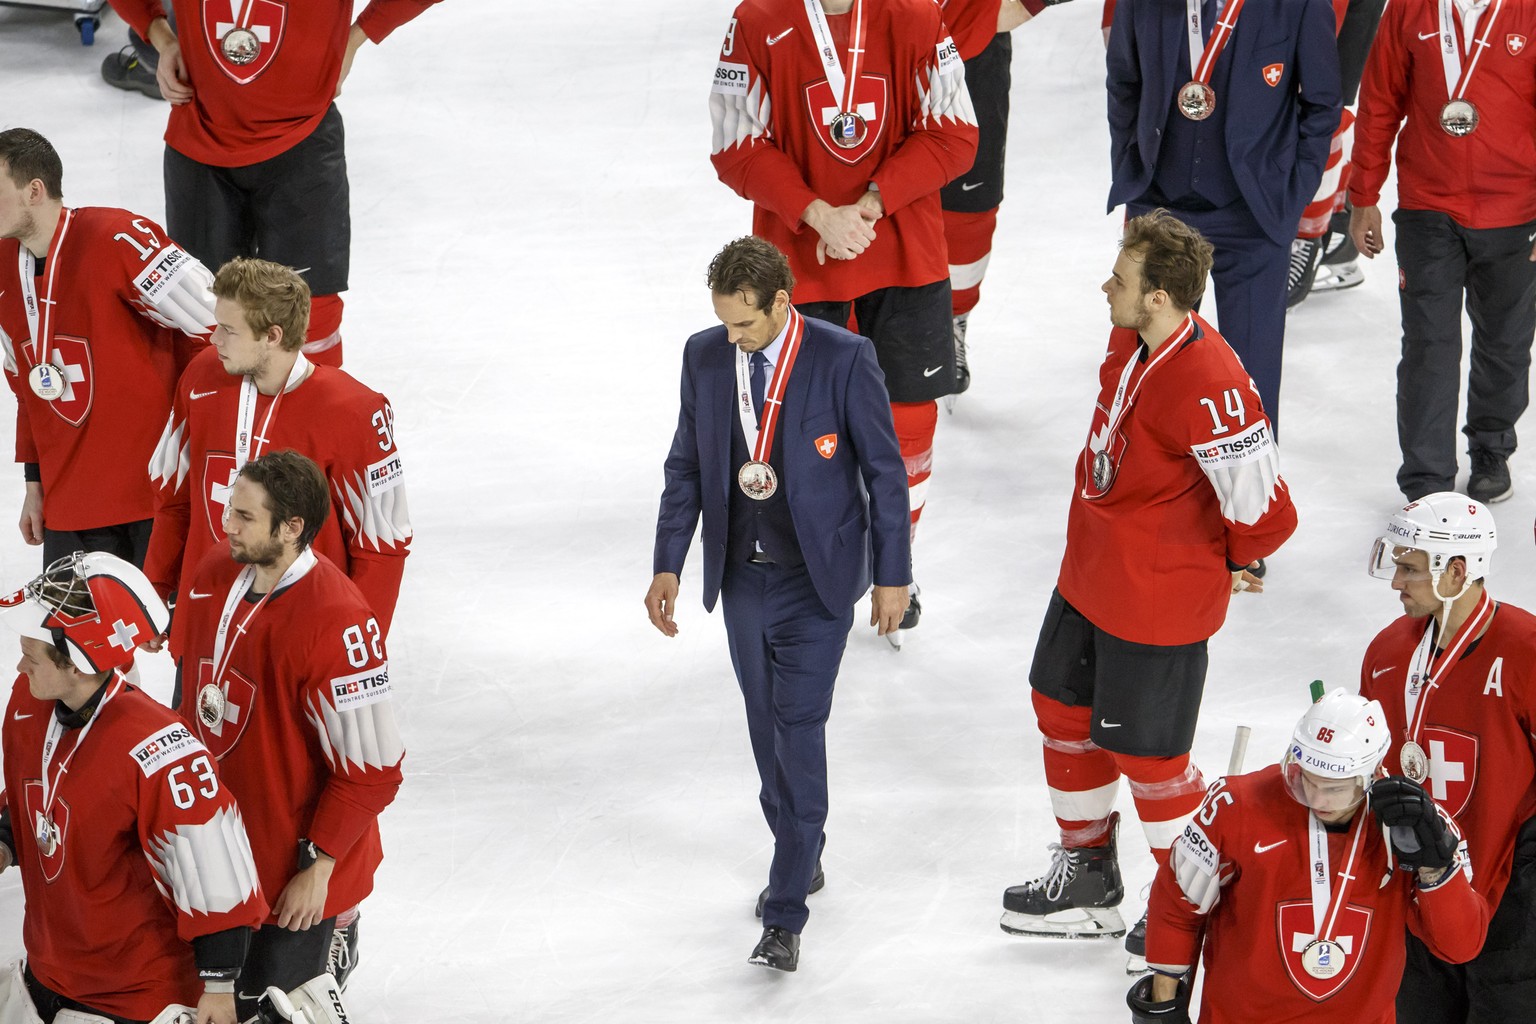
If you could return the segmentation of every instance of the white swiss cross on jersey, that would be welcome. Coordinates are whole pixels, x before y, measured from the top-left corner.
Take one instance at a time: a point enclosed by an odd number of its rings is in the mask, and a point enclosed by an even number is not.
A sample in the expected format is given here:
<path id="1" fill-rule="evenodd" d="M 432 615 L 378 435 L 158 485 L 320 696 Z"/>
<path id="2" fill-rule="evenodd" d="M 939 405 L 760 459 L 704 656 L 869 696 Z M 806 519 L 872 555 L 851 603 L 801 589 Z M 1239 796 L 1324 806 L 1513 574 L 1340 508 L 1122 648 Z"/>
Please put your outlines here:
<path id="1" fill-rule="evenodd" d="M 1420 741 L 1429 759 L 1429 775 L 1423 784 L 1432 797 L 1454 818 L 1459 817 L 1465 809 L 1471 796 L 1476 779 L 1479 742 L 1475 736 L 1443 726 L 1428 725 L 1423 728 Z"/>

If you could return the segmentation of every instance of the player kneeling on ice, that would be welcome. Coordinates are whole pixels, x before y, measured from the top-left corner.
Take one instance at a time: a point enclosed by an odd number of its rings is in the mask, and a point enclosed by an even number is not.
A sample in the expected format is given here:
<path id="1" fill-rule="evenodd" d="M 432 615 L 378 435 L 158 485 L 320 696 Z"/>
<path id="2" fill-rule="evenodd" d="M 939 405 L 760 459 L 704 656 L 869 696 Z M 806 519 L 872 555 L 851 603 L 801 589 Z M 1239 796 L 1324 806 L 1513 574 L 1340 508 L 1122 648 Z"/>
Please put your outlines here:
<path id="1" fill-rule="evenodd" d="M 22 929 L 26 958 L 0 979 L 0 1021 L 44 1021 L 236 1024 L 234 987 L 253 932 L 267 914 L 242 816 L 209 751 L 180 718 L 132 686 L 127 677 L 137 644 L 163 632 L 170 617 L 143 572 L 112 554 L 91 551 L 61 558 L 17 593 L 0 599 L 0 620 L 21 636 L 19 672 L 0 731 L 4 757 L 4 807 L 0 811 L 0 868 L 18 865 L 26 904 Z"/>
<path id="2" fill-rule="evenodd" d="M 1391 740 L 1382 704 L 1336 689 L 1309 708 L 1296 727 L 1281 764 L 1214 783 L 1154 882 L 1148 916 L 1147 961 L 1154 973 L 1136 982 L 1127 996 L 1134 1024 L 1188 1022 L 1188 975 L 1204 940 L 1201 1024 L 1254 1021 L 1281 1022 L 1388 1024 L 1395 1019 L 1394 1000 L 1404 964 L 1404 926 L 1444 960 L 1463 963 L 1478 954 L 1488 927 L 1489 907 L 1471 886 L 1471 861 L 1456 825 L 1416 782 L 1399 776 L 1377 777 Z"/>

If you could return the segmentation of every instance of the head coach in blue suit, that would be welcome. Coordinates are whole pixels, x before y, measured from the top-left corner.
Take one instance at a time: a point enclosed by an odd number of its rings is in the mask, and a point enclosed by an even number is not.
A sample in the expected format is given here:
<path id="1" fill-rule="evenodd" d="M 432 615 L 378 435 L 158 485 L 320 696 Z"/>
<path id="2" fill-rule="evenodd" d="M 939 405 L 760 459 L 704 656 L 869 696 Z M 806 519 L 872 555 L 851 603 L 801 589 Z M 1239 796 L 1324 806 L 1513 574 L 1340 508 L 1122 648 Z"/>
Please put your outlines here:
<path id="1" fill-rule="evenodd" d="M 702 512 L 703 602 L 709 611 L 721 597 L 731 656 L 746 706 L 750 738 L 761 782 L 760 803 L 775 840 L 774 857 L 757 909 L 766 927 L 749 961 L 783 971 L 796 970 L 808 893 L 822 887 L 820 861 L 827 811 L 825 725 L 856 602 L 875 584 L 871 622 L 882 635 L 898 628 L 908 600 L 910 550 L 907 484 L 884 381 L 871 341 L 821 321 L 803 317 L 790 304 L 794 281 L 784 254 L 762 239 L 746 237 L 727 244 L 709 266 L 708 281 L 720 325 L 693 335 L 685 345 L 678 426 L 667 459 L 657 527 L 653 579 L 645 600 L 650 620 L 665 635 L 672 636 L 681 569 Z"/>
<path id="2" fill-rule="evenodd" d="M 1163 206 L 1198 231 L 1215 246 L 1213 274 L 1220 330 L 1253 379 L 1272 425 L 1278 426 L 1289 256 L 1303 210 L 1318 190 L 1343 104 L 1336 41 L 1337 18 L 1330 0 L 1118 0 L 1108 43 L 1108 111 L 1113 179 L 1107 206 L 1126 205 L 1129 218 Z"/>

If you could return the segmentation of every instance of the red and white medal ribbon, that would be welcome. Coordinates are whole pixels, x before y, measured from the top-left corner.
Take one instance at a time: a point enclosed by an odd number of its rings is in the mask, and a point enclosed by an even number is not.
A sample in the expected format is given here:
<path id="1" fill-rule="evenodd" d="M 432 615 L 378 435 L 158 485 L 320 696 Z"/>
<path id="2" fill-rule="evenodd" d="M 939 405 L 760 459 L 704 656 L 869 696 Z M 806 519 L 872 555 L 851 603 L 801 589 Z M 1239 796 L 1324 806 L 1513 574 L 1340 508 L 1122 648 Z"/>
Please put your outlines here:
<path id="1" fill-rule="evenodd" d="M 1437 623 L 1432 616 L 1410 663 L 1405 683 L 1406 742 L 1417 744 L 1425 721 L 1431 693 L 1439 684 L 1439 677 L 1450 667 L 1454 666 L 1468 644 L 1476 638 L 1493 614 L 1494 604 L 1485 589 L 1471 615 L 1463 624 L 1449 647 L 1438 656 L 1434 654 L 1434 638 Z"/>
<path id="2" fill-rule="evenodd" d="M 244 635 L 247 627 L 272 595 L 299 580 L 316 565 L 317 559 L 311 548 L 305 548 L 280 578 L 276 586 L 257 601 L 252 609 L 235 628 L 236 637 L 230 638 L 230 629 L 234 615 L 254 580 L 256 567 L 248 564 L 237 576 L 230 588 L 216 631 L 214 643 L 212 685 L 223 689 L 223 677 L 240 637 Z"/>
<path id="3" fill-rule="evenodd" d="M 36 352 L 36 365 L 48 364 L 51 347 L 52 331 L 53 295 L 61 261 L 62 248 L 74 213 L 72 209 L 64 208 L 50 248 L 45 276 L 44 296 L 40 301 L 36 293 L 35 276 L 36 265 L 35 258 L 25 245 L 18 246 L 18 271 L 28 325 Z"/>
<path id="4" fill-rule="evenodd" d="M 794 308 L 790 307 L 785 340 L 771 380 L 765 392 L 763 407 L 760 416 L 754 411 L 750 383 L 750 354 L 737 349 L 738 413 L 746 442 L 754 461 L 767 463 L 780 418 L 784 394 L 805 333 L 804 319 Z"/>
<path id="5" fill-rule="evenodd" d="M 1472 59 L 1463 67 L 1460 49 L 1457 44 L 1454 11 L 1455 0 L 1439 0 L 1438 9 L 1441 28 L 1441 55 L 1449 101 L 1462 100 L 1478 63 L 1487 49 L 1494 25 L 1502 8 L 1504 0 L 1494 0 L 1480 36 L 1473 43 L 1470 33 L 1466 33 L 1467 41 L 1466 47 Z"/>
<path id="6" fill-rule="evenodd" d="M 251 459 L 260 456 L 262 446 L 267 442 L 269 428 L 282 397 L 301 382 L 312 365 L 300 352 L 281 391 L 275 396 L 263 420 L 259 434 L 253 431 L 255 408 L 259 398 L 259 393 L 253 377 L 249 374 L 242 378 L 237 418 L 237 429 L 234 449 L 236 473 L 242 470 Z"/>
<path id="7" fill-rule="evenodd" d="M 820 0 L 805 0 L 806 10 L 822 61 L 828 84 L 839 101 L 841 113 L 856 113 L 853 93 L 864 51 L 864 37 L 863 0 L 856 0 L 853 8 L 852 30 L 848 51 L 848 65 L 846 73 L 834 42 L 829 24 Z"/>
<path id="8" fill-rule="evenodd" d="M 53 829 L 52 811 L 58 796 L 60 782 L 67 773 L 69 765 L 110 700 L 120 692 L 126 680 L 120 671 L 114 671 L 112 683 L 79 733 L 76 742 L 60 764 L 50 780 L 49 770 L 64 732 L 64 726 L 55 710 L 51 710 L 42 753 L 40 774 L 43 806 L 39 820 L 34 823 L 34 836 L 40 845 L 51 845 L 47 838 Z M 46 856 L 51 855 L 53 851 L 45 848 L 42 852 Z"/>
<path id="9" fill-rule="evenodd" d="M 1214 26 L 1209 44 L 1203 39 L 1202 10 L 1202 0 L 1186 0 L 1187 17 L 1186 26 L 1188 32 L 1190 61 L 1193 81 L 1209 86 L 1215 64 L 1231 39 L 1245 0 L 1231 0 Z"/>
<path id="10" fill-rule="evenodd" d="M 1088 481 L 1093 482 L 1094 462 L 1101 453 L 1112 450 L 1114 438 L 1118 435 L 1121 423 L 1128 413 L 1146 380 L 1158 366 L 1193 335 L 1194 327 L 1193 314 L 1188 314 L 1182 326 L 1174 332 L 1146 365 L 1133 384 L 1131 380 L 1140 364 L 1141 345 L 1132 351 L 1122 372 L 1107 415 L 1106 424 L 1101 435 L 1091 429 L 1084 455 Z M 1099 495 L 1089 494 L 1085 486 L 1082 496 L 1087 500 Z"/>
<path id="11" fill-rule="evenodd" d="M 1365 831 L 1363 825 L 1366 815 L 1357 811 L 1350 833 L 1350 843 L 1346 862 L 1340 876 L 1343 881 L 1337 891 L 1333 892 L 1327 829 L 1314 813 L 1309 812 L 1311 831 L 1311 851 L 1312 855 L 1311 896 L 1314 924 L 1314 942 L 1333 943 L 1339 916 L 1347 901 L 1350 884 L 1355 878 L 1356 865 Z"/>

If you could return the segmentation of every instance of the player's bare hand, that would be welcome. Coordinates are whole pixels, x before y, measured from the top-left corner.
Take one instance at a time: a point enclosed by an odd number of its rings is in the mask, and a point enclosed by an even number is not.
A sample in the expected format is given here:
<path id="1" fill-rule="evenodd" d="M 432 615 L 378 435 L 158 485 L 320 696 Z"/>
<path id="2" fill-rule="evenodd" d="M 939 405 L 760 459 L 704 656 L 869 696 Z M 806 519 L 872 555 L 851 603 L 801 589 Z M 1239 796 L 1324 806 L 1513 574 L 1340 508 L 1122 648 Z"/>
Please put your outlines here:
<path id="1" fill-rule="evenodd" d="M 158 653 L 163 650 L 168 638 L 168 634 L 159 634 L 138 645 L 138 649 L 151 653 Z"/>
<path id="2" fill-rule="evenodd" d="M 1349 232 L 1351 239 L 1359 251 L 1368 258 L 1374 259 L 1384 248 L 1383 222 L 1379 206 L 1355 206 L 1350 214 Z"/>
<path id="3" fill-rule="evenodd" d="M 675 573 L 663 572 L 655 575 L 645 597 L 645 604 L 650 621 L 660 632 L 669 637 L 677 636 L 678 631 L 674 619 L 676 602 L 679 590 L 679 578 Z"/>
<path id="4" fill-rule="evenodd" d="M 335 861 L 323 853 L 314 864 L 296 873 L 284 888 L 273 907 L 279 927 L 293 931 L 301 931 L 316 926 L 324 917 L 324 908 L 330 878 Z"/>
<path id="5" fill-rule="evenodd" d="M 200 997 L 196 1010 L 196 1024 L 240 1024 L 236 1011 L 234 993 L 205 993 Z"/>
<path id="6" fill-rule="evenodd" d="M 819 234 L 818 261 L 824 256 L 835 259 L 852 259 L 863 253 L 875 239 L 874 221 L 868 219 L 869 209 L 856 204 L 834 207 L 819 199 L 813 201 L 802 215 L 802 220 Z"/>
<path id="7" fill-rule="evenodd" d="M 885 215 L 883 200 L 879 192 L 871 188 L 862 195 L 854 205 L 868 223 L 873 224 Z"/>
<path id="8" fill-rule="evenodd" d="M 883 636 L 898 629 L 910 602 L 910 596 L 907 586 L 877 586 L 873 587 L 871 625 L 877 627 L 877 636 Z"/>
<path id="9" fill-rule="evenodd" d="M 1262 593 L 1264 588 L 1262 579 L 1251 571 L 1259 566 L 1260 562 L 1256 561 L 1246 568 L 1232 573 L 1232 595 L 1244 592 L 1257 593 Z"/>
<path id="10" fill-rule="evenodd" d="M 43 492 L 41 483 L 28 481 L 26 485 L 26 491 L 18 525 L 25 543 L 36 546 L 42 544 L 44 539 Z"/>
<path id="11" fill-rule="evenodd" d="M 160 50 L 156 72 L 156 80 L 162 95 L 171 105 L 181 105 L 190 102 L 194 96 L 179 44 L 173 39 L 164 49 Z"/>
<path id="12" fill-rule="evenodd" d="M 335 93 L 333 98 L 341 96 L 342 87 L 350 73 L 355 55 L 367 38 L 366 34 L 357 24 L 353 24 L 350 30 Z"/>

